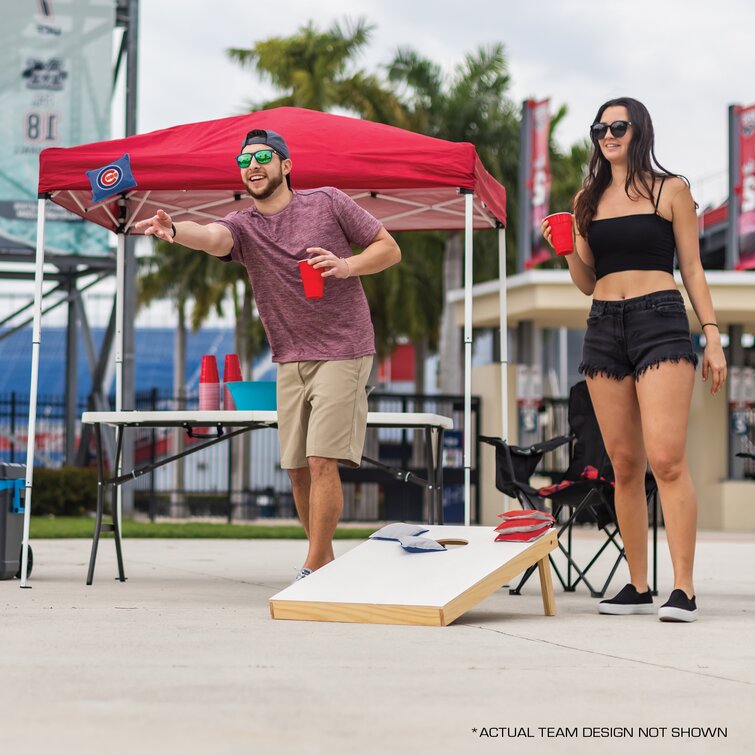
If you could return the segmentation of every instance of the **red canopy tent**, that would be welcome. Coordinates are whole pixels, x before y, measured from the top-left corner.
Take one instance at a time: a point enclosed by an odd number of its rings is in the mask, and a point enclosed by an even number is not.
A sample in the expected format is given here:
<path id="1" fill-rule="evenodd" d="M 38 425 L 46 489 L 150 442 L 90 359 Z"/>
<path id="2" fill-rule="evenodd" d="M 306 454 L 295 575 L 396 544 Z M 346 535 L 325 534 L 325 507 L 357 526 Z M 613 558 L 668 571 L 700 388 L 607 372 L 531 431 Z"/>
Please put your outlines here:
<path id="1" fill-rule="evenodd" d="M 383 222 L 388 230 L 460 229 L 465 227 L 464 192 L 474 192 L 474 228 L 492 228 L 506 223 L 506 189 L 485 170 L 472 144 L 448 142 L 379 123 L 303 109 L 286 107 L 213 121 L 184 125 L 122 139 L 65 148 L 51 148 L 41 152 L 39 192 L 65 208 L 111 230 L 130 232 L 133 222 L 152 215 L 159 206 L 180 220 L 191 219 L 207 222 L 237 210 L 248 202 L 234 159 L 248 130 L 267 127 L 283 134 L 293 158 L 292 184 L 296 190 L 332 185 L 350 194 L 358 203 Z M 125 193 L 125 216 L 120 213 L 117 198 L 92 207 L 90 185 L 84 172 L 108 163 L 128 152 L 137 187 Z"/>
<path id="2" fill-rule="evenodd" d="M 507 363 L 505 301 L 505 254 L 506 190 L 485 169 L 472 143 L 455 143 L 364 120 L 302 109 L 285 107 L 206 122 L 178 126 L 126 138 L 68 148 L 49 148 L 40 154 L 39 202 L 35 286 L 35 309 L 27 466 L 24 544 L 28 543 L 28 518 L 30 514 L 41 314 L 45 212 L 46 199 L 118 234 L 117 297 L 122 303 L 124 234 L 133 234 L 133 224 L 163 208 L 175 219 L 211 222 L 250 203 L 234 159 L 247 132 L 257 127 L 281 132 L 289 146 L 293 160 L 292 185 L 295 190 L 331 185 L 342 190 L 381 221 L 388 230 L 465 229 L 465 427 L 469 427 L 471 412 L 472 280 L 472 229 L 498 228 L 501 289 L 501 362 Z M 128 152 L 136 187 L 93 206 L 86 171 L 104 166 L 120 157 Z M 465 432 L 465 483 L 466 519 L 469 524 L 471 435 Z M 116 339 L 116 409 L 121 410 L 122 337 Z M 502 433 L 506 434 L 506 371 L 502 368 Z M 123 308 L 121 303 L 116 333 L 122 334 Z M 21 586 L 25 580 L 27 551 L 25 547 Z"/>

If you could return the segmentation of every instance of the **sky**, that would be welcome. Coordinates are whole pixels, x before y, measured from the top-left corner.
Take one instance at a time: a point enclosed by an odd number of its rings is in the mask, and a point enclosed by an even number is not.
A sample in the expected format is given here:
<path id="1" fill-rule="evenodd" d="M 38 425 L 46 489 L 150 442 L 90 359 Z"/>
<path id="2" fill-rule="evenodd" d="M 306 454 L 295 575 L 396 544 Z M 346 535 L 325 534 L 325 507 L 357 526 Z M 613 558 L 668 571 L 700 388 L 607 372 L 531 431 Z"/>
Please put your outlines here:
<path id="1" fill-rule="evenodd" d="M 664 167 L 687 176 L 700 207 L 720 203 L 727 197 L 728 105 L 755 104 L 755 4 L 748 0 L 524 0 L 284 0 L 263 4 L 242 0 L 139 0 L 138 131 L 145 132 L 178 124 L 214 119 L 245 112 L 245 103 L 270 98 L 276 94 L 270 85 L 228 59 L 225 50 L 230 47 L 248 48 L 271 36 L 288 36 L 310 21 L 323 30 L 334 22 L 363 17 L 374 26 L 371 41 L 355 64 L 371 72 L 381 72 L 398 48 L 409 47 L 437 62 L 448 72 L 478 47 L 503 42 L 512 80 L 510 96 L 513 101 L 550 98 L 553 111 L 565 104 L 569 110 L 555 137 L 564 148 L 583 138 L 602 101 L 627 94 L 646 103 L 655 123 L 657 156 Z M 121 89 L 114 98 L 113 137 L 122 136 L 123 98 Z M 95 322 L 108 317 L 109 293 L 95 307 Z M 154 312 L 143 310 L 139 321 L 149 321 Z"/>
<path id="2" fill-rule="evenodd" d="M 371 41 L 355 64 L 369 71 L 380 71 L 400 47 L 411 47 L 449 71 L 479 46 L 503 42 L 512 80 L 510 96 L 517 104 L 528 98 L 550 99 L 553 111 L 565 104 L 569 110 L 556 135 L 563 148 L 584 137 L 601 103 L 616 96 L 632 96 L 644 102 L 654 119 L 657 159 L 670 170 L 688 176 L 700 206 L 721 202 L 727 194 L 728 106 L 755 102 L 755 5 L 748 0 L 543 0 L 466 0 L 462 3 L 439 0 L 283 0 L 260 5 L 243 0 L 139 0 L 140 36 L 138 130 L 144 132 L 178 124 L 212 119 L 245 112 L 245 103 L 274 96 L 271 86 L 229 60 L 224 50 L 230 47 L 250 48 L 255 42 L 273 36 L 288 36 L 310 20 L 323 30 L 334 21 L 363 17 L 375 26 Z"/>

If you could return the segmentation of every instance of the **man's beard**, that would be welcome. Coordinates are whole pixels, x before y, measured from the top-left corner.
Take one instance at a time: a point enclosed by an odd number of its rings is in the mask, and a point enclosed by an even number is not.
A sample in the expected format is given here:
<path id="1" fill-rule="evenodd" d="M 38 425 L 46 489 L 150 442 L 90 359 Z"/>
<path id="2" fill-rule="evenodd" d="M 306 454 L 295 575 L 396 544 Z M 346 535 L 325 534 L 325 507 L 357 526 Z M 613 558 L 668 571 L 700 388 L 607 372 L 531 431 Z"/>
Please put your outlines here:
<path id="1" fill-rule="evenodd" d="M 259 193 L 252 191 L 252 185 L 249 183 L 246 184 L 247 193 L 254 199 L 259 200 L 265 200 L 274 194 L 283 181 L 283 174 L 281 169 L 277 175 L 267 176 L 268 184 L 267 188 L 263 192 Z"/>

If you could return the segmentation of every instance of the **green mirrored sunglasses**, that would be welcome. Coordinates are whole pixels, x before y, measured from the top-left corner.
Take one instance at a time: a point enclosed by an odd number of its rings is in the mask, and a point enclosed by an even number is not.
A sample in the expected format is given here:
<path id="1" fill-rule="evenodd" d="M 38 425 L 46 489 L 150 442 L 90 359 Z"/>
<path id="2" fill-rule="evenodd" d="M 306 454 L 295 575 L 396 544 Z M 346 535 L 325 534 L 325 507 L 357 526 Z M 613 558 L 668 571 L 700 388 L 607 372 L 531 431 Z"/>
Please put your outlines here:
<path id="1" fill-rule="evenodd" d="M 239 167 L 243 169 L 250 167 L 253 157 L 259 165 L 264 165 L 270 162 L 275 151 L 271 149 L 262 149 L 252 153 L 243 153 L 236 156 L 236 160 Z"/>

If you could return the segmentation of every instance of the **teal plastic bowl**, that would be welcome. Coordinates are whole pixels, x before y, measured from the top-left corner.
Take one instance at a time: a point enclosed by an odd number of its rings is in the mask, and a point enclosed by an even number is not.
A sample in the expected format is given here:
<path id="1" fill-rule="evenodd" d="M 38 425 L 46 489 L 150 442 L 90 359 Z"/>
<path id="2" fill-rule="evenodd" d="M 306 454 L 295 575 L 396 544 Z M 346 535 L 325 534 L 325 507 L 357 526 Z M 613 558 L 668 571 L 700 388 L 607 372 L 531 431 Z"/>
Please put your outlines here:
<path id="1" fill-rule="evenodd" d="M 276 381 L 241 381 L 225 383 L 230 391 L 237 410 L 244 411 L 273 411 L 277 410 L 276 389 Z"/>

